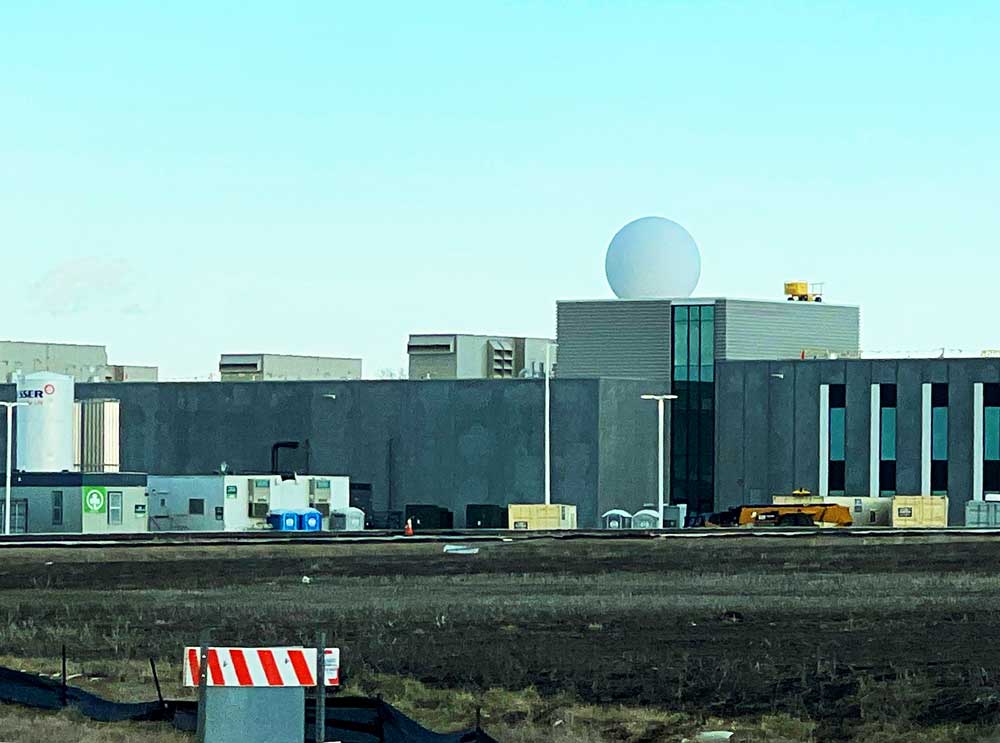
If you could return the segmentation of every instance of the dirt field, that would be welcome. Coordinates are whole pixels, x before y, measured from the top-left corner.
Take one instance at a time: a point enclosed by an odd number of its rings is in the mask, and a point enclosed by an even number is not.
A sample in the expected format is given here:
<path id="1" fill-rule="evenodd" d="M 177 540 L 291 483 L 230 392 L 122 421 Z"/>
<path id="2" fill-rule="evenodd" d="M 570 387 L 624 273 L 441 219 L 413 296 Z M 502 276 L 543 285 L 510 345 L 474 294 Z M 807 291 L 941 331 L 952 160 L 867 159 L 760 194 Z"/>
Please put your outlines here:
<path id="1" fill-rule="evenodd" d="M 343 649 L 347 678 L 410 677 L 429 685 L 481 694 L 489 688 L 533 689 L 541 696 L 600 706 L 624 705 L 668 710 L 695 719 L 760 719 L 766 716 L 805 721 L 809 735 L 820 740 L 909 740 L 934 726 L 969 726 L 980 737 L 1000 722 L 1000 604 L 999 543 L 980 538 L 873 540 L 812 537 L 783 539 L 531 542 L 488 545 L 476 556 L 443 555 L 440 545 L 20 550 L 4 553 L 0 576 L 0 649 L 16 659 L 53 658 L 65 641 L 76 668 L 114 673 L 115 662 L 157 656 L 172 664 L 203 627 L 213 627 L 219 644 L 309 644 L 320 627 Z M 167 665 L 167 694 L 176 695 L 177 666 Z M 674 740 L 670 737 L 607 736 L 608 740 Z M 124 688 L 115 693 L 135 696 L 141 689 Z"/>

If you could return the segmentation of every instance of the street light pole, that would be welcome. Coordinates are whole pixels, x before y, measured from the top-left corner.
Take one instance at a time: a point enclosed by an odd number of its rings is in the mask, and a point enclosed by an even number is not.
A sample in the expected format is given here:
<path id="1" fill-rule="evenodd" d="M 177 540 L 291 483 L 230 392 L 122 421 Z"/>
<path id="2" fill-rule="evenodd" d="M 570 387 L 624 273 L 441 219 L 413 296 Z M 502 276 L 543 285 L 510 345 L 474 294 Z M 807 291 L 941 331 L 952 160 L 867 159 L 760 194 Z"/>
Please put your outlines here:
<path id="1" fill-rule="evenodd" d="M 545 358 L 544 419 L 544 490 L 545 505 L 551 505 L 551 445 L 550 412 L 551 399 L 550 390 L 550 382 L 551 344 L 546 343 Z"/>
<path id="2" fill-rule="evenodd" d="M 649 400 L 656 400 L 658 409 L 658 521 L 660 530 L 664 525 L 663 513 L 665 505 L 664 450 L 664 432 L 665 402 L 669 400 L 676 400 L 678 395 L 668 394 L 643 394 L 640 399 Z"/>
<path id="3" fill-rule="evenodd" d="M 5 482 L 4 535 L 10 535 L 12 462 L 12 450 L 13 408 L 26 405 L 26 403 L 0 401 L 0 406 L 6 407 L 6 457 Z"/>

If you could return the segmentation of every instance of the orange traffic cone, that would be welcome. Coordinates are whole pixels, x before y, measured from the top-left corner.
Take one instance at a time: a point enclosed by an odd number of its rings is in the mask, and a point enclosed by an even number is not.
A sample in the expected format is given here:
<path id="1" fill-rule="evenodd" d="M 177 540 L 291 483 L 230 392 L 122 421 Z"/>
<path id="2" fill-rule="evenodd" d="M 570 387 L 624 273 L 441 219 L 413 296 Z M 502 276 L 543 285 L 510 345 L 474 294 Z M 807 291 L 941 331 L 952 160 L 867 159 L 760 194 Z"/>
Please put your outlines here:
<path id="1" fill-rule="evenodd" d="M 414 531 L 412 523 L 412 519 L 408 518 L 405 523 L 404 534 L 406 536 L 414 536 Z"/>

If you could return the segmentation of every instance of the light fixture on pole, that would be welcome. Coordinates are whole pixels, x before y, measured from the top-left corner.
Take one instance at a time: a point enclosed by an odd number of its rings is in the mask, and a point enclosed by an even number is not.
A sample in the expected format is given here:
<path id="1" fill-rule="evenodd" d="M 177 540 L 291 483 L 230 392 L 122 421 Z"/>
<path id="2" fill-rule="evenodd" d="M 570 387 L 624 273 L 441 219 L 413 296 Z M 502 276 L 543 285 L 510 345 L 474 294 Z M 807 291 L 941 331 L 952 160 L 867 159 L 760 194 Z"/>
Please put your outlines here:
<path id="1" fill-rule="evenodd" d="M 668 394 L 643 394 L 640 399 L 657 401 L 658 411 L 658 516 L 659 529 L 663 529 L 664 519 L 663 514 L 665 505 L 664 460 L 664 422 L 665 402 L 677 399 L 678 395 Z"/>
<path id="2" fill-rule="evenodd" d="M 27 403 L 12 402 L 0 401 L 0 406 L 6 407 L 6 453 L 5 486 L 4 531 L 4 535 L 9 535 L 10 531 L 12 462 L 12 450 L 13 408 L 27 405 Z"/>

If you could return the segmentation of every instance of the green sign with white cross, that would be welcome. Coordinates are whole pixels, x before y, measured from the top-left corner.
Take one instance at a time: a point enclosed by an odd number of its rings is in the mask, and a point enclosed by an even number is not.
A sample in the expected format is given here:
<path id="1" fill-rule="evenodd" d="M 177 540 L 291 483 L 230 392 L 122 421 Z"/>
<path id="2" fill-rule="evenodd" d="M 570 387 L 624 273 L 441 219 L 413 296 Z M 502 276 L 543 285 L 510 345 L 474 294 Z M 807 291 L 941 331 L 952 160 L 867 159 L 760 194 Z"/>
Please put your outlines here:
<path id="1" fill-rule="evenodd" d="M 83 509 L 84 513 L 107 513 L 107 492 L 105 487 L 99 487 L 85 486 L 82 491 L 83 493 Z"/>

